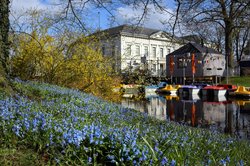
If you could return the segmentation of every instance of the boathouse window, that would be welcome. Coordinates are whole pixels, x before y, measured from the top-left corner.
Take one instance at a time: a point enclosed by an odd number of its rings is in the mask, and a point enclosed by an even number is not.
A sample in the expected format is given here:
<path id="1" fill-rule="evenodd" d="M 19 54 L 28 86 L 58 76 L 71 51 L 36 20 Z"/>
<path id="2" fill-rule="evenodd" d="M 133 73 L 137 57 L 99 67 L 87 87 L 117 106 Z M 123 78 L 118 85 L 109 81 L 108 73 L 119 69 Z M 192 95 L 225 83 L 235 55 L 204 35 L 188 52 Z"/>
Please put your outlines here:
<path id="1" fill-rule="evenodd" d="M 217 70 L 222 70 L 222 68 L 217 68 Z"/>
<path id="2" fill-rule="evenodd" d="M 185 58 L 181 57 L 180 57 L 178 58 L 177 59 L 177 67 L 180 68 L 186 68 L 187 66 L 187 60 Z"/>
<path id="3" fill-rule="evenodd" d="M 211 68 L 207 68 L 207 70 L 213 70 Z"/>

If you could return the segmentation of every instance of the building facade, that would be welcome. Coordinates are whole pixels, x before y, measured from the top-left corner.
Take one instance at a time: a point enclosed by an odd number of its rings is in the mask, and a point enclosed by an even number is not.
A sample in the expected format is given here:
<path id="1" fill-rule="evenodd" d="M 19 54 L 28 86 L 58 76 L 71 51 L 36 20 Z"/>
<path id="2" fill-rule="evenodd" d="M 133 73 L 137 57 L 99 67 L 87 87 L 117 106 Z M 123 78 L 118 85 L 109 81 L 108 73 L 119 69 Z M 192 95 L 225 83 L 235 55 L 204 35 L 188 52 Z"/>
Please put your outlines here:
<path id="1" fill-rule="evenodd" d="M 103 55 L 107 56 L 111 56 L 113 59 L 113 65 L 115 70 L 122 73 L 129 71 L 133 71 L 139 69 L 149 70 L 152 76 L 158 76 L 162 77 L 166 76 L 166 55 L 173 51 L 177 49 L 182 45 L 180 41 L 176 38 L 172 38 L 171 35 L 164 31 L 146 28 L 130 26 L 126 25 L 116 27 L 112 28 L 99 32 L 100 42 L 102 50 Z"/>

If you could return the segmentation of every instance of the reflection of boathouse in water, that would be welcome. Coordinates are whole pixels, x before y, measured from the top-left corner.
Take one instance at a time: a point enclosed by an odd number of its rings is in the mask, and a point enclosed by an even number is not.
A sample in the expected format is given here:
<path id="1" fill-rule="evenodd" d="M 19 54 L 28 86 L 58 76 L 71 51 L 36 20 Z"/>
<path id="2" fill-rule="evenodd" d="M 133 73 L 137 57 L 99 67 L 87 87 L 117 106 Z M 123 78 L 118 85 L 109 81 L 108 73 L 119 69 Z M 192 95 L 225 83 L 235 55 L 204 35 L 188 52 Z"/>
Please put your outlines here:
<path id="1" fill-rule="evenodd" d="M 199 100 L 195 101 L 189 100 L 167 100 L 167 119 L 171 120 L 169 121 L 174 121 L 183 123 L 187 123 L 192 126 L 197 126 L 202 123 L 201 121 L 203 118 L 203 113 L 202 102 Z"/>
<path id="2" fill-rule="evenodd" d="M 124 99 L 121 104 L 125 107 L 131 108 L 146 113 L 150 116 L 156 117 L 157 119 L 171 121 L 191 126 L 210 129 L 216 131 L 235 134 L 237 136 L 250 139 L 250 101 L 228 101 L 224 98 L 219 98 L 215 100 L 211 101 L 206 99 L 201 100 L 199 99 L 185 99 L 174 96 L 163 97 L 161 96 L 155 96 L 148 98 L 148 101 L 134 101 L 130 99 Z"/>
<path id="3" fill-rule="evenodd" d="M 239 132 L 239 128 L 241 130 L 245 128 L 246 130 L 250 130 L 250 119 L 245 116 L 240 116 L 240 107 L 236 103 L 229 101 L 223 100 L 225 101 L 209 101 L 195 100 L 197 101 L 191 100 L 167 100 L 167 119 L 171 121 L 175 121 L 175 122 L 187 124 L 194 127 L 198 126 L 203 128 L 207 128 L 218 131 L 228 133 L 233 133 L 240 137 L 246 137 L 250 138 L 250 133 L 245 133 Z"/>

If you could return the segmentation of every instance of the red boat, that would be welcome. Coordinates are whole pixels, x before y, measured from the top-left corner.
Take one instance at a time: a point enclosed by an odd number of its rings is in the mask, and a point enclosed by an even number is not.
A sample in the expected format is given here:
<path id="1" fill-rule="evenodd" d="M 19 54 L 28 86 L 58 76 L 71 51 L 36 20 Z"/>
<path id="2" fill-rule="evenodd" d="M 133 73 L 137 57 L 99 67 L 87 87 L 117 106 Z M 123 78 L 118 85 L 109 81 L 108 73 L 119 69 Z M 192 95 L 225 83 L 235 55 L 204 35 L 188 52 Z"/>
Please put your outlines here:
<path id="1" fill-rule="evenodd" d="M 218 84 L 220 85 L 212 86 L 207 86 L 203 88 L 202 89 L 202 95 L 207 96 L 205 95 L 212 96 L 225 96 L 229 91 L 231 92 L 236 90 L 237 88 L 237 86 L 229 84 Z"/>
<path id="2" fill-rule="evenodd" d="M 216 86 L 221 87 L 222 87 L 226 89 L 227 89 L 227 94 L 229 92 L 236 91 L 237 90 L 237 86 L 236 85 L 226 84 L 220 84 Z"/>

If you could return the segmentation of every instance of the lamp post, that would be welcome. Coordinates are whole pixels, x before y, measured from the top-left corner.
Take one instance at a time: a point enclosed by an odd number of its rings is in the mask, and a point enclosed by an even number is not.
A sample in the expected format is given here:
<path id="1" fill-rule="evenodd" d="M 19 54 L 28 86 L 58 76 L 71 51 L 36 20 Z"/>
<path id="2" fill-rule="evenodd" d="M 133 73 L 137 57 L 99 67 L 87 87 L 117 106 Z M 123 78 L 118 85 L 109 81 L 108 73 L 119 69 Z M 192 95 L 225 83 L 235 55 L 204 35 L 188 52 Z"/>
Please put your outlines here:
<path id="1" fill-rule="evenodd" d="M 185 70 L 187 66 L 187 62 L 191 59 L 189 59 L 190 55 L 190 53 L 187 53 L 187 57 L 186 58 L 184 57 L 182 58 L 183 72 L 183 85 L 185 85 L 186 76 L 185 73 L 186 71 Z"/>
<path id="2" fill-rule="evenodd" d="M 228 65 L 229 67 L 228 62 L 228 55 L 226 55 L 226 82 L 228 85 Z"/>
<path id="3" fill-rule="evenodd" d="M 191 60 L 192 67 L 191 65 L 192 71 L 192 82 L 194 85 L 194 75 L 196 71 L 195 60 L 195 55 L 193 52 Z"/>
<path id="4" fill-rule="evenodd" d="M 171 85 L 172 83 L 172 79 L 173 75 L 172 77 L 174 69 L 175 62 L 174 64 L 174 59 L 173 55 L 170 55 L 169 60 L 170 65 L 169 63 L 170 70 L 169 68 L 171 79 Z"/>
<path id="5" fill-rule="evenodd" d="M 157 69 L 158 81 L 160 81 L 160 70 L 159 67 L 160 69 L 159 64 L 159 57 L 157 57 Z"/>
<path id="6" fill-rule="evenodd" d="M 186 80 L 185 75 L 185 69 L 187 65 L 186 59 L 183 59 L 183 85 L 185 85 L 185 78 Z"/>

